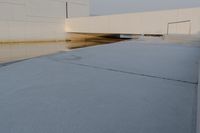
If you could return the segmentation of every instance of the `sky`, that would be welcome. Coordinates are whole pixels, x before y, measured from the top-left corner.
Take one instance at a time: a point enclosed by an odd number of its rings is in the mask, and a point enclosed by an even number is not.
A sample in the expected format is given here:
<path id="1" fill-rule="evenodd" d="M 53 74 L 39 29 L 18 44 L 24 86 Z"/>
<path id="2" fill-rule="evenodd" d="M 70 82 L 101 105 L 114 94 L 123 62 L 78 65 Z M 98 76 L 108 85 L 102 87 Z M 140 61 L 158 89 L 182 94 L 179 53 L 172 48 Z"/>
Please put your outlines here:
<path id="1" fill-rule="evenodd" d="M 98 15 L 115 14 L 120 13 L 137 12 L 153 10 L 160 10 L 171 9 L 180 8 L 195 7 L 199 6 L 200 8 L 200 0 L 91 0 L 91 14 L 94 15 Z"/>

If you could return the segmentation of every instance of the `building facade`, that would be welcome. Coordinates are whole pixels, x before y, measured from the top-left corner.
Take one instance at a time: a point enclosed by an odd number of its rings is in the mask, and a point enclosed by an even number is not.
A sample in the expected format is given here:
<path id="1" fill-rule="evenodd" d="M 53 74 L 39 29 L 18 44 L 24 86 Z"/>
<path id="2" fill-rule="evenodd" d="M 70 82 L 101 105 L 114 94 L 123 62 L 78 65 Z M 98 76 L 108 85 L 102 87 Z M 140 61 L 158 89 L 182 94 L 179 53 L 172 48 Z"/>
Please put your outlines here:
<path id="1" fill-rule="evenodd" d="M 156 35 L 175 34 L 200 34 L 200 8 L 177 9 L 173 10 L 160 11 L 156 11 L 136 13 L 119 14 L 113 15 L 99 16 L 95 16 L 89 17 L 90 11 L 89 12 L 90 7 L 89 0 L 0 0 L 0 42 L 31 41 L 47 41 L 66 40 L 67 36 L 67 33 L 84 33 L 91 34 L 89 33 L 108 34 L 152 34 Z"/>
<path id="2" fill-rule="evenodd" d="M 0 0 L 0 30 L 1 28 L 0 37 L 0 42 L 13 41 L 32 41 L 61 40 L 65 40 L 66 36 L 66 33 L 64 29 L 65 25 L 65 19 L 67 18 L 85 16 L 89 16 L 89 0 Z"/>

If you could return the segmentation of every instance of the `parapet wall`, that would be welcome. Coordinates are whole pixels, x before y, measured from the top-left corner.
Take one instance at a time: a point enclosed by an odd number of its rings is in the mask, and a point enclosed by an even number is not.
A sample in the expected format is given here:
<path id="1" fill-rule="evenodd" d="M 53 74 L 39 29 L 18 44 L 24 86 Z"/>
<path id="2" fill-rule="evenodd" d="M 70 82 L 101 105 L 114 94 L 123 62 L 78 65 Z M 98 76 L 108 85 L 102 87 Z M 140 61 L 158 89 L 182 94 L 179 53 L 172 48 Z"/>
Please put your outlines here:
<path id="1" fill-rule="evenodd" d="M 182 9 L 170 10 L 161 11 L 143 12 L 137 13 L 121 14 L 117 15 L 99 16 L 90 17 L 74 18 L 68 19 L 66 20 L 65 29 L 66 32 L 87 33 L 93 33 L 124 34 L 200 34 L 200 8 L 190 8 L 186 9 Z"/>

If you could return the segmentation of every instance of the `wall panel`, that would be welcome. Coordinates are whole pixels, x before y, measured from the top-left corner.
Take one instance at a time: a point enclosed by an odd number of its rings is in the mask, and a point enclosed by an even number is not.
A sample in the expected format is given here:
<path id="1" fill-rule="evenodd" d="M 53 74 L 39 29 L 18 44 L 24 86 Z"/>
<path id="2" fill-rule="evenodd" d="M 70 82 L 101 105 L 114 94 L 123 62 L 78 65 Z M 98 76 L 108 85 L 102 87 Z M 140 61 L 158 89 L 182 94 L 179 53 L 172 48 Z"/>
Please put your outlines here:
<path id="1" fill-rule="evenodd" d="M 70 3 L 69 6 L 70 17 L 87 16 L 89 15 L 89 0 L 0 0 L 0 26 L 1 30 L 0 35 L 0 41 L 23 41 L 46 40 L 65 40 L 66 36 L 65 30 L 66 8 L 66 2 Z"/>

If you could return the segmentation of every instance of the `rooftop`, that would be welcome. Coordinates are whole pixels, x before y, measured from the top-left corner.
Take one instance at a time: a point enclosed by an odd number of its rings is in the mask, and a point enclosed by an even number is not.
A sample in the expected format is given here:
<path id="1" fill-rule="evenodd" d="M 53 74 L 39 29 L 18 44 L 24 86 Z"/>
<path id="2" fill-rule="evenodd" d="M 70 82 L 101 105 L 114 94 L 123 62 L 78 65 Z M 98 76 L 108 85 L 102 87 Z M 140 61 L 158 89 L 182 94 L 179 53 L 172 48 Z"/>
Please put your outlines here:
<path id="1" fill-rule="evenodd" d="M 195 133 L 198 77 L 198 73 L 200 56 L 200 47 L 196 45 L 173 44 L 168 42 L 156 41 L 133 41 L 133 40 L 104 45 L 78 49 L 67 52 L 63 52 L 56 54 L 27 60 L 0 67 L 0 132 L 5 133 L 65 133 L 148 133 Z"/>

